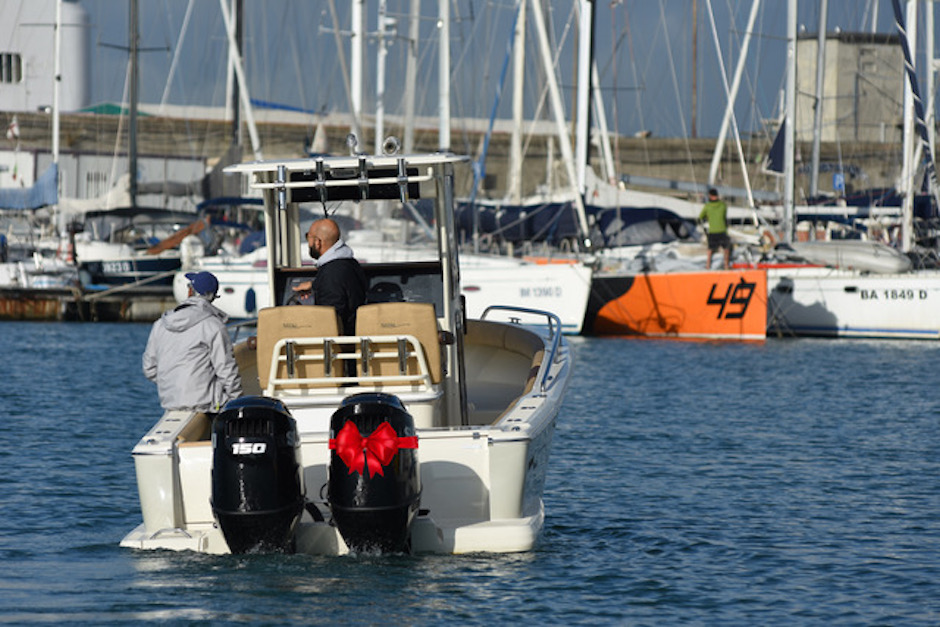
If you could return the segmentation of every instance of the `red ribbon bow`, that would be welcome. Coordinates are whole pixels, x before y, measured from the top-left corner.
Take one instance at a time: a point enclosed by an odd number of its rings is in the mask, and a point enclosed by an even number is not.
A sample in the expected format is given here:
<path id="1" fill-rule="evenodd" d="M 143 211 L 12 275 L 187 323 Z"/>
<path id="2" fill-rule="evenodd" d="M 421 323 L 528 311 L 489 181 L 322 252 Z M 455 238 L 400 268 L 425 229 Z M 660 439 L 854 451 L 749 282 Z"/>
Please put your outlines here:
<path id="1" fill-rule="evenodd" d="M 365 475 L 364 470 L 367 466 L 370 478 L 377 474 L 384 476 L 383 468 L 390 463 L 399 449 L 417 449 L 417 436 L 399 437 L 392 426 L 387 421 L 383 422 L 370 436 L 362 437 L 357 426 L 351 421 L 347 421 L 336 436 L 329 441 L 329 448 L 336 451 L 339 456 L 348 467 L 350 475 L 355 471 Z"/>

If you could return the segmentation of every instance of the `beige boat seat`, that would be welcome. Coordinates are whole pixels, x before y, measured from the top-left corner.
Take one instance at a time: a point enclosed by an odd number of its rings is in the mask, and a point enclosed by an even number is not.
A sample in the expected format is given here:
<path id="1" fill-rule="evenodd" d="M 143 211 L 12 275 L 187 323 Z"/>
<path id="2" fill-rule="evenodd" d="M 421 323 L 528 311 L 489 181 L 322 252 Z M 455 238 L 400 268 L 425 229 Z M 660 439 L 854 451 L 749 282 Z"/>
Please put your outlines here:
<path id="1" fill-rule="evenodd" d="M 262 390 L 266 389 L 269 382 L 274 349 L 279 340 L 291 338 L 323 338 L 340 336 L 341 323 L 334 307 L 320 305 L 297 305 L 265 308 L 259 311 L 257 326 L 257 358 L 259 383 Z M 324 346 L 297 344 L 293 348 L 295 357 L 293 378 L 299 379 L 327 377 L 326 364 L 330 364 L 330 377 L 343 377 L 343 367 L 332 353 L 328 358 L 324 358 Z M 287 362 L 280 362 L 276 374 L 277 379 L 289 377 Z M 309 385 L 297 385 L 302 389 Z"/>
<path id="2" fill-rule="evenodd" d="M 418 302 L 384 302 L 359 306 L 357 310 L 356 336 L 380 336 L 411 335 L 418 340 L 428 366 L 431 382 L 436 384 L 442 380 L 442 359 L 438 323 L 433 304 Z M 370 375 L 391 376 L 404 374 L 411 375 L 419 374 L 418 361 L 413 355 L 407 359 L 405 371 L 402 372 L 397 354 L 385 357 L 375 356 L 369 361 Z"/>

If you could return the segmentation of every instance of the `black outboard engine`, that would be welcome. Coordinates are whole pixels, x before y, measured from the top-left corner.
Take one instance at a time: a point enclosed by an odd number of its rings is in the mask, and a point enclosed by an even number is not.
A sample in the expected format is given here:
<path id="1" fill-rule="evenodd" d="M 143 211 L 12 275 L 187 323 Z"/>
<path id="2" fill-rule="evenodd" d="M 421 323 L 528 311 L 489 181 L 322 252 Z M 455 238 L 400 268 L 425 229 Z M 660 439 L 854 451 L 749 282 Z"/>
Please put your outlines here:
<path id="1" fill-rule="evenodd" d="M 284 404 L 274 399 L 257 396 L 247 396 L 228 402 L 214 421 L 212 433 L 213 453 L 211 502 L 213 512 L 232 553 L 263 552 L 294 552 L 294 532 L 304 506 L 303 477 L 296 423 Z"/>
<path id="2" fill-rule="evenodd" d="M 413 419 L 396 396 L 382 393 L 365 393 L 348 396 L 330 420 L 330 457 L 328 498 L 334 521 L 349 548 L 358 552 L 410 552 L 410 528 L 419 507 L 421 490 L 417 453 L 418 443 Z"/>

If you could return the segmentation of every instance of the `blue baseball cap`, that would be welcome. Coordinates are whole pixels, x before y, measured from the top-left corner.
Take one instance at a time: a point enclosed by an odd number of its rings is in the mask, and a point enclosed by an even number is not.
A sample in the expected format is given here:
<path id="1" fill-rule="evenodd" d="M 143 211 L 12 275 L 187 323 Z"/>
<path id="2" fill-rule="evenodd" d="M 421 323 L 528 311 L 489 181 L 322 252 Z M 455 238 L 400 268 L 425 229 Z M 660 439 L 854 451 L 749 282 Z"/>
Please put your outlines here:
<path id="1" fill-rule="evenodd" d="M 217 293 L 219 285 L 217 278 L 210 272 L 203 271 L 201 272 L 187 273 L 185 276 L 190 282 L 195 292 L 201 295 L 209 295 Z"/>

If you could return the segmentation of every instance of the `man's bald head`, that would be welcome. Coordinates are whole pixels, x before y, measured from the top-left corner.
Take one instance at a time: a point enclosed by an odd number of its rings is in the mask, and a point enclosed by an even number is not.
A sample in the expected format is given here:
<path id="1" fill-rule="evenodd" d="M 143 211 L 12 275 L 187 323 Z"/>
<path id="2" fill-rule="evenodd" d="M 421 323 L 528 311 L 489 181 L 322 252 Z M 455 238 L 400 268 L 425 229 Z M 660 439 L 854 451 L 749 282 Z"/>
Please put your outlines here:
<path id="1" fill-rule="evenodd" d="M 313 259 L 317 259 L 338 241 L 340 237 L 340 229 L 334 220 L 327 218 L 314 221 L 308 230 L 306 237 L 308 243 L 310 255 Z"/>

